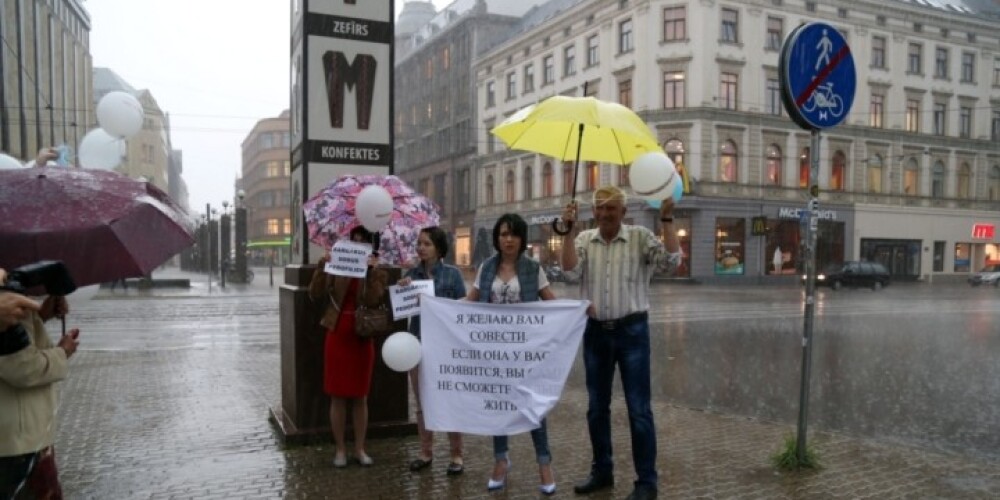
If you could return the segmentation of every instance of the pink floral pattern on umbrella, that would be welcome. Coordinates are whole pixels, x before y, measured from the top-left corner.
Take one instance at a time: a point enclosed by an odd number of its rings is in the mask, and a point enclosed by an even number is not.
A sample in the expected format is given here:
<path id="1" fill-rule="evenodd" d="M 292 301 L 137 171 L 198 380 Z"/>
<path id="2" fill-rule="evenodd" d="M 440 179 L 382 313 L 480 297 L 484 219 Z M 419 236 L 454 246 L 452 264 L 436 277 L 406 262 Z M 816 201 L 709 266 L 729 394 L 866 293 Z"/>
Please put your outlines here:
<path id="1" fill-rule="evenodd" d="M 302 207 L 310 241 L 329 250 L 338 239 L 348 237 L 351 229 L 360 224 L 355 212 L 356 199 L 361 190 L 370 185 L 382 186 L 393 199 L 393 211 L 388 223 L 380 232 L 380 261 L 394 265 L 408 265 L 416 261 L 416 242 L 421 228 L 440 225 L 439 208 L 432 200 L 417 192 L 396 176 L 390 175 L 343 175 L 304 203 Z"/>

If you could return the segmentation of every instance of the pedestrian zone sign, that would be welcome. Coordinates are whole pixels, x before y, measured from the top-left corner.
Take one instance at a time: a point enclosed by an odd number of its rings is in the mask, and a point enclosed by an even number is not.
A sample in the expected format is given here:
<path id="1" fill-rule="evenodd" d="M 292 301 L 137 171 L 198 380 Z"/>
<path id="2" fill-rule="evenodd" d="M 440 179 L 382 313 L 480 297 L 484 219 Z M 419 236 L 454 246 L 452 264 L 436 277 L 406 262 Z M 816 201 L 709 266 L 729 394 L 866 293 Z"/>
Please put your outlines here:
<path id="1" fill-rule="evenodd" d="M 802 128 L 812 130 L 830 128 L 838 125 L 846 119 L 853 103 L 856 89 L 856 72 L 853 57 L 845 39 L 834 27 L 823 23 L 808 23 L 798 27 L 791 32 L 783 45 L 780 58 L 779 77 L 783 104 L 792 119 Z"/>

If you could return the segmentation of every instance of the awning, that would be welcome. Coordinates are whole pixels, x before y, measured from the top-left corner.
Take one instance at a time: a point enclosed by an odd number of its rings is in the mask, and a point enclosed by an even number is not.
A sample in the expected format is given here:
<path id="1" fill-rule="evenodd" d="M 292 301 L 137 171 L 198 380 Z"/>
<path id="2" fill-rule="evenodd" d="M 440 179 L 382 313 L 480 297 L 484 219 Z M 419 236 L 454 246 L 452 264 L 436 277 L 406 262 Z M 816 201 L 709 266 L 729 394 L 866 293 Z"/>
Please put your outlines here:
<path id="1" fill-rule="evenodd" d="M 291 242 L 291 237 L 287 237 L 281 240 L 266 240 L 252 241 L 247 244 L 247 248 L 265 247 L 269 247 L 290 246 Z"/>

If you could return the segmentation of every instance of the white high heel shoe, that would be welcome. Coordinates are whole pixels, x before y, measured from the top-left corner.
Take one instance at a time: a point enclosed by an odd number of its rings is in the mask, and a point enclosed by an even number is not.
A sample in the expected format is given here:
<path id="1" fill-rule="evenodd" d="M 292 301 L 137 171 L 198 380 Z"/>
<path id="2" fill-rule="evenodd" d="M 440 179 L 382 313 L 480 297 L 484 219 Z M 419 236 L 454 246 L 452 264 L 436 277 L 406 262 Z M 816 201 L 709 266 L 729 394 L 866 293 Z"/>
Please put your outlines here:
<path id="1" fill-rule="evenodd" d="M 488 481 L 487 487 L 488 491 L 494 491 L 502 489 L 505 487 L 507 476 L 509 472 L 512 467 L 512 463 L 509 457 L 506 460 L 506 466 L 503 474 L 501 478 L 497 480 L 495 480 L 491 477 Z"/>

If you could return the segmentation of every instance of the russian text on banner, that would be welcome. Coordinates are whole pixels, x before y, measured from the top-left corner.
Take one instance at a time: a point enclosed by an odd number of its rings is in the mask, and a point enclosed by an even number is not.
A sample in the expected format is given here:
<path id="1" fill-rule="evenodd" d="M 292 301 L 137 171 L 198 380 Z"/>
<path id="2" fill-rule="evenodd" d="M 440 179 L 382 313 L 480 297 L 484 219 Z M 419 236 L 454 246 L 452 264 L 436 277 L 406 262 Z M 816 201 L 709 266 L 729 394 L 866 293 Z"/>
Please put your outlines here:
<path id="1" fill-rule="evenodd" d="M 426 427 L 431 430 L 460 432 L 484 435 L 516 434 L 535 429 L 559 400 L 585 329 L 588 301 L 566 300 L 545 301 L 517 304 L 488 304 L 431 297 L 421 297 L 422 360 L 420 366 L 420 392 Z"/>

